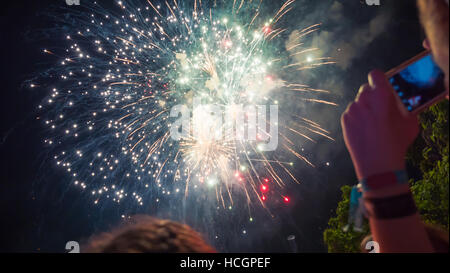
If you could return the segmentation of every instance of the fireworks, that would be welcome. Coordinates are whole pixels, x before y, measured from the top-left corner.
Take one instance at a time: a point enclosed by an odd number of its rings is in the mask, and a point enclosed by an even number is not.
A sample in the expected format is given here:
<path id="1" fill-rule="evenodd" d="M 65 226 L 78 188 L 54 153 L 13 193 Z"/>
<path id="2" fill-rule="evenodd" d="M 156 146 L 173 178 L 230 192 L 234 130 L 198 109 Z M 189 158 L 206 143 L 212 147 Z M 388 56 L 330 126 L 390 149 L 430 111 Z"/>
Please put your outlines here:
<path id="1" fill-rule="evenodd" d="M 59 65 L 48 73 L 59 79 L 52 84 L 51 95 L 41 104 L 42 118 L 52 132 L 44 142 L 54 147 L 56 164 L 64 168 L 73 178 L 73 183 L 92 194 L 95 204 L 106 199 L 116 202 L 132 198 L 141 206 L 147 197 L 157 202 L 164 196 L 174 195 L 187 199 L 194 190 L 211 193 L 224 208 L 233 206 L 233 192 L 240 191 L 246 196 L 249 204 L 256 202 L 265 206 L 266 200 L 274 197 L 287 204 L 291 200 L 282 189 L 287 183 L 300 183 L 292 172 L 295 157 L 308 165 L 314 166 L 299 150 L 298 143 L 306 141 L 315 142 L 316 137 L 332 139 L 329 132 L 313 121 L 284 111 L 283 102 L 286 93 L 311 104 L 318 103 L 337 105 L 320 97 L 329 91 L 312 88 L 300 82 L 287 82 L 282 75 L 334 63 L 330 58 L 312 56 L 318 48 L 305 48 L 302 41 L 319 29 L 319 24 L 294 32 L 285 48 L 281 48 L 277 39 L 282 40 L 290 31 L 282 26 L 283 17 L 293 8 L 294 0 L 288 0 L 271 16 L 264 15 L 261 6 L 265 4 L 259 0 L 219 1 L 169 1 L 159 2 L 149 1 L 117 1 L 115 8 L 105 8 L 96 3 L 83 12 L 68 11 L 73 15 L 66 38 L 69 47 L 64 51 L 51 48 L 43 52 L 59 59 Z M 224 128 L 236 121 L 238 112 L 248 118 L 261 105 L 279 105 L 279 117 L 276 121 L 263 119 L 269 128 L 280 128 L 275 133 L 258 130 L 255 139 L 240 138 Z M 171 131 L 177 119 L 170 113 L 179 105 L 191 107 L 188 122 L 190 131 L 180 140 L 173 140 Z M 196 102 L 211 105 L 233 119 L 223 122 L 222 116 L 210 115 L 211 109 L 196 106 Z M 267 152 L 261 147 L 275 137 L 278 141 L 276 151 Z M 41 86 L 40 82 L 33 82 L 31 87 Z M 245 109 L 235 110 L 241 104 Z M 313 97 L 304 94 L 318 95 Z"/>

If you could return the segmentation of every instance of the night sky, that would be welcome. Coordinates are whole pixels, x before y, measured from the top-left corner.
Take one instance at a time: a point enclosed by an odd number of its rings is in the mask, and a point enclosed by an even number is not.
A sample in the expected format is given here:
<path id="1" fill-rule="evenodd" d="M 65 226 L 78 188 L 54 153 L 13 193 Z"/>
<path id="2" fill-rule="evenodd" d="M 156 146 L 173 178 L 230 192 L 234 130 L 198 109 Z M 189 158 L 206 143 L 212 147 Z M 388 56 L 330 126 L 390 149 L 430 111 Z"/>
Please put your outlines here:
<path id="1" fill-rule="evenodd" d="M 260 212 L 253 223 L 228 231 L 228 218 L 202 220 L 206 222 L 210 221 L 224 229 L 200 231 L 213 233 L 209 237 L 219 236 L 218 241 L 212 242 L 220 251 L 235 252 L 291 252 L 286 239 L 289 235 L 295 235 L 299 252 L 326 252 L 322 234 L 341 197 L 340 186 L 356 184 L 356 179 L 350 159 L 342 139 L 339 117 L 356 93 L 360 85 L 367 81 L 367 73 L 375 67 L 386 71 L 419 53 L 424 36 L 417 17 L 415 0 L 381 0 L 381 7 L 366 6 L 364 1 L 299 0 L 286 19 L 294 27 L 303 27 L 316 23 L 322 23 L 321 31 L 313 36 L 312 43 L 322 49 L 325 55 L 335 57 L 339 64 L 322 69 L 310 77 L 310 85 L 331 90 L 333 94 L 329 97 L 340 107 L 320 106 L 310 108 L 311 114 L 330 131 L 336 142 L 324 140 L 310 146 L 306 153 L 317 168 L 301 168 L 295 174 L 303 183 L 289 187 L 292 201 L 289 207 L 273 209 L 277 216 L 273 219 Z M 57 28 L 52 20 L 44 15 L 49 12 L 49 7 L 65 5 L 64 0 L 44 1 L 20 1 L 5 1 L 1 6 L 1 87 L 0 112 L 0 213 L 1 219 L 0 252 L 64 252 L 65 242 L 75 240 L 80 241 L 97 232 L 107 230 L 120 222 L 125 209 L 115 204 L 106 205 L 101 208 L 92 205 L 79 190 L 68 186 L 66 173 L 52 165 L 50 153 L 43 143 L 45 135 L 42 122 L 36 119 L 36 108 L 49 90 L 28 88 L 23 84 L 37 71 L 54 65 L 57 60 L 41 53 L 44 48 L 59 47 L 58 41 L 64 39 L 64 32 L 48 32 L 44 30 Z M 154 208 L 148 206 L 135 212 L 153 214 Z M 246 235 L 238 231 L 245 228 Z M 159 215 L 170 217 L 170 213 Z"/>

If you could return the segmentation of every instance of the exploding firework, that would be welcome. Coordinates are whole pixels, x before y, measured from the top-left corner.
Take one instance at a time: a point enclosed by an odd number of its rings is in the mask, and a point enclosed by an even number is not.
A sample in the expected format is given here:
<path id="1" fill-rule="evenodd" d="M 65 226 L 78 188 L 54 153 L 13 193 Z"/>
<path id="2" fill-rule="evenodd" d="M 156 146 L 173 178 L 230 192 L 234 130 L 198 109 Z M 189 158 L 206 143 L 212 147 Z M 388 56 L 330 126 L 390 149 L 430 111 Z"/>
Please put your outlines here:
<path id="1" fill-rule="evenodd" d="M 157 1 L 117 1 L 114 7 L 103 7 L 96 3 L 91 4 L 82 11 L 68 10 L 69 15 L 61 20 L 70 27 L 66 33 L 67 49 L 49 48 L 43 52 L 60 59 L 58 66 L 48 70 L 46 74 L 58 79 L 52 84 L 51 93 L 40 106 L 42 118 L 52 132 L 45 142 L 52 147 L 56 164 L 64 168 L 73 178 L 73 184 L 91 193 L 95 204 L 107 199 L 119 203 L 131 198 L 141 206 L 148 200 L 159 202 L 161 198 L 175 195 L 181 198 L 187 198 L 196 192 L 206 192 L 225 208 L 233 204 L 233 193 L 238 191 L 244 194 L 249 204 L 257 203 L 265 206 L 268 199 L 278 199 L 287 203 L 291 200 L 283 189 L 286 183 L 300 183 L 293 173 L 294 163 L 314 166 L 301 152 L 298 143 L 306 141 L 315 142 L 315 138 L 331 138 L 329 132 L 314 121 L 282 110 L 283 100 L 296 98 L 312 105 L 316 103 L 337 105 L 322 98 L 329 91 L 311 88 L 300 80 L 293 82 L 283 79 L 283 75 L 334 63 L 332 59 L 324 57 L 312 57 L 319 49 L 306 47 L 303 41 L 320 28 L 319 24 L 293 31 L 285 48 L 275 41 L 285 39 L 288 31 L 283 25 L 283 17 L 293 8 L 294 0 L 288 0 L 270 16 L 264 16 L 262 0 L 208 1 L 197 0 L 179 2 L 175 0 Z M 258 129 L 254 139 L 241 137 L 223 128 L 235 123 L 241 113 L 247 121 L 261 105 L 280 105 L 279 120 L 264 119 L 264 127 L 280 129 L 275 132 Z M 179 105 L 192 106 L 192 113 L 188 119 L 188 133 L 177 141 L 172 136 L 176 117 L 170 114 Z M 195 105 L 212 105 L 233 119 L 224 122 L 220 116 L 210 114 L 211 109 Z M 268 151 L 263 148 L 268 139 L 278 140 L 276 150 Z M 44 86 L 35 79 L 30 87 Z"/>

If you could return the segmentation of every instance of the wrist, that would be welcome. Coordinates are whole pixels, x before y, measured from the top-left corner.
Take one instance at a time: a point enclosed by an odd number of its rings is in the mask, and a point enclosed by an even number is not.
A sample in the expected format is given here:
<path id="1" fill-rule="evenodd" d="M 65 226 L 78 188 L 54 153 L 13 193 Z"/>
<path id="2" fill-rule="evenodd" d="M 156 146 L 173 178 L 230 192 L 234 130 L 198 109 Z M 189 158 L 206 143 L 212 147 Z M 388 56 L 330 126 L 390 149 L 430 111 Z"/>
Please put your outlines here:
<path id="1" fill-rule="evenodd" d="M 363 192 L 363 197 L 366 198 L 382 198 L 394 196 L 409 193 L 411 192 L 409 186 L 409 185 L 404 184 L 402 185 L 396 185 L 387 187 L 382 189 L 370 191 Z"/>
<path id="2" fill-rule="evenodd" d="M 365 167 L 361 164 L 355 164 L 356 168 L 355 168 L 358 180 L 360 181 L 369 177 L 372 176 L 385 173 L 391 172 L 395 172 L 400 170 L 404 170 L 406 169 L 406 165 L 405 161 L 403 159 L 399 160 L 379 160 L 376 162 L 372 162 L 366 165 L 370 167 Z"/>
<path id="3" fill-rule="evenodd" d="M 361 184 L 365 196 L 376 197 L 386 197 L 409 192 L 408 176 L 405 170 L 400 170 L 396 171 L 391 171 L 372 175 L 362 179 L 358 182 Z"/>
<path id="4" fill-rule="evenodd" d="M 370 218 L 379 219 L 377 220 L 395 219 L 412 216 L 418 213 L 418 211 L 413 198 L 411 192 L 406 192 L 408 193 L 398 194 L 393 196 L 385 197 L 364 197 L 364 202 L 366 210 Z"/>

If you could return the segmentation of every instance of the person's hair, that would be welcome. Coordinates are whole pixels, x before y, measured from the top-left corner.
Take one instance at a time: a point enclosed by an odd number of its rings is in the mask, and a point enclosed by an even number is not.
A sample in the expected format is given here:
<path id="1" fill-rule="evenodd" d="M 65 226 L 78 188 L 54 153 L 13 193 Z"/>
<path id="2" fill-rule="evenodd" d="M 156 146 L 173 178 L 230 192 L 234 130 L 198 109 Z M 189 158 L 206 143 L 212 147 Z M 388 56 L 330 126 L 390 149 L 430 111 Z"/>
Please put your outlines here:
<path id="1" fill-rule="evenodd" d="M 449 232 L 435 225 L 425 224 L 424 224 L 429 239 L 433 247 L 434 251 L 434 252 L 441 253 L 448 253 L 449 251 Z M 373 241 L 372 235 L 367 235 L 362 241 L 360 247 L 361 252 L 365 253 L 369 253 L 367 252 L 370 251 L 365 248 L 368 242 Z"/>
<path id="2" fill-rule="evenodd" d="M 159 219 L 146 216 L 133 216 L 129 222 L 120 227 L 115 229 L 110 232 L 106 232 L 99 235 L 93 236 L 81 250 L 88 253 L 213 253 L 217 251 L 204 241 L 201 235 L 186 225 L 172 221 Z"/>

